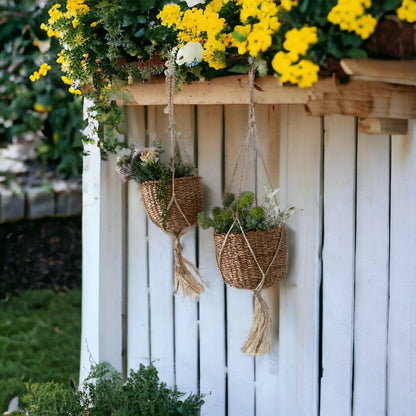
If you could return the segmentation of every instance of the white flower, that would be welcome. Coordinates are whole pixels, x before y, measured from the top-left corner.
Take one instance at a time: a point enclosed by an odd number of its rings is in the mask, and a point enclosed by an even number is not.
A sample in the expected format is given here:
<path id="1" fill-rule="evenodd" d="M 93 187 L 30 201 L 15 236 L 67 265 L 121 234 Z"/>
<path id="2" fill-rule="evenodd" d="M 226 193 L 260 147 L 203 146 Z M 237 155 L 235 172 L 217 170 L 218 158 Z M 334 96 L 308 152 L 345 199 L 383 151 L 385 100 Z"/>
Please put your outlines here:
<path id="1" fill-rule="evenodd" d="M 176 62 L 179 66 L 184 64 L 188 67 L 192 67 L 196 65 L 202 61 L 203 53 L 203 48 L 201 44 L 197 42 L 190 42 L 186 44 L 186 45 L 179 49 L 178 54 L 177 52 Z"/>
<path id="2" fill-rule="evenodd" d="M 189 8 L 191 8 L 199 4 L 204 4 L 205 2 L 205 0 L 186 0 L 186 2 Z"/>

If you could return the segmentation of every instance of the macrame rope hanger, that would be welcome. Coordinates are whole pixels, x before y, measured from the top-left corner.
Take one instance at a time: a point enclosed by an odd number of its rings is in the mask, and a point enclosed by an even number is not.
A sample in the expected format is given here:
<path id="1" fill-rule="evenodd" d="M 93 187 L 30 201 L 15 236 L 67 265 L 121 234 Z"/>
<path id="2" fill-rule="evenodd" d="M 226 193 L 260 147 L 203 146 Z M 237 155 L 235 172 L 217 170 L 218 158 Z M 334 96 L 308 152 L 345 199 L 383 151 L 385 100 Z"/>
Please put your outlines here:
<path id="1" fill-rule="evenodd" d="M 193 264 L 183 257 L 183 248 L 180 241 L 181 237 L 188 232 L 193 225 L 190 222 L 183 211 L 175 195 L 175 158 L 177 154 L 184 155 L 188 162 L 192 161 L 185 149 L 181 138 L 176 129 L 174 105 L 174 96 L 176 84 L 174 60 L 171 56 L 165 74 L 168 97 L 168 103 L 166 111 L 169 117 L 169 125 L 168 129 L 169 133 L 172 156 L 172 196 L 167 205 L 168 212 L 174 204 L 185 221 L 187 225 L 179 234 L 171 234 L 173 243 L 174 259 L 174 276 L 175 280 L 174 287 L 174 293 L 177 294 L 182 287 L 183 296 L 187 295 L 193 297 L 199 296 L 204 290 L 203 281 L 197 269 Z"/>
<path id="2" fill-rule="evenodd" d="M 217 264 L 220 265 L 223 252 L 229 236 L 233 228 L 237 224 L 242 234 L 244 239 L 262 278 L 256 288 L 252 290 L 254 301 L 254 313 L 252 326 L 241 349 L 245 353 L 254 356 L 260 355 L 271 352 L 271 318 L 268 305 L 262 297 L 261 292 L 267 275 L 271 267 L 275 261 L 281 248 L 282 240 L 282 234 L 277 249 L 271 261 L 265 270 L 262 269 L 251 245 L 244 231 L 240 220 L 237 215 L 227 233 L 217 257 Z M 253 151 L 254 187 L 254 194 L 256 206 L 258 203 L 258 186 L 257 159 L 259 158 L 264 168 L 269 186 L 273 189 L 271 178 L 265 162 L 263 150 L 259 139 L 255 117 L 254 102 L 254 87 L 255 73 L 257 69 L 257 65 L 254 61 L 250 66 L 248 74 L 249 82 L 249 102 L 248 125 L 245 138 L 242 143 L 233 172 L 231 181 L 226 192 L 230 192 L 231 188 L 235 182 L 240 168 L 241 172 L 239 174 L 238 192 L 241 194 L 245 180 L 246 168 L 250 145 L 252 145 Z M 276 204 L 278 203 L 275 197 Z"/>

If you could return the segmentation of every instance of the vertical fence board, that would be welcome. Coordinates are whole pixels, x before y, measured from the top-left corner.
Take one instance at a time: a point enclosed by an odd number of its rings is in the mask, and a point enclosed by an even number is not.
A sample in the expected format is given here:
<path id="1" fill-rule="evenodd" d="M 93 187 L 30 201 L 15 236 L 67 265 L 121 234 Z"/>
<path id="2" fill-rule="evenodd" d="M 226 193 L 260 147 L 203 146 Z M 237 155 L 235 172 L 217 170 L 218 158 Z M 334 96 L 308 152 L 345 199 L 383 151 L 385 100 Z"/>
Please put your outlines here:
<path id="1" fill-rule="evenodd" d="M 323 254 L 323 287 L 322 354 L 321 403 L 321 416 L 344 415 L 351 415 L 353 331 L 354 297 L 355 217 L 355 189 L 356 125 L 354 117 L 338 116 L 326 116 L 324 122 L 325 133 L 324 178 L 324 231 Z"/>
<path id="2" fill-rule="evenodd" d="M 155 365 L 159 372 L 160 379 L 170 386 L 175 385 L 174 368 L 174 345 L 173 280 L 173 263 L 172 244 L 171 237 L 158 228 L 148 220 L 149 260 L 150 319 L 151 327 L 150 335 L 151 345 L 151 358 L 155 361 Z M 163 107 L 159 106 L 148 108 L 148 120 L 149 140 L 151 143 L 154 139 L 163 140 L 168 150 L 169 144 L 167 130 L 167 117 L 163 112 Z"/>
<path id="3" fill-rule="evenodd" d="M 409 133 L 405 136 L 392 136 L 391 214 L 391 241 L 390 264 L 390 294 L 388 336 L 388 414 L 398 416 L 416 415 L 416 279 L 416 161 L 416 122 L 412 120 L 409 124 Z"/>
<path id="4" fill-rule="evenodd" d="M 140 363 L 149 364 L 150 358 L 148 285 L 147 233 L 147 219 L 138 184 L 135 180 L 128 183 L 127 219 L 126 232 L 127 236 L 127 368 L 132 369 L 138 369 Z M 146 146 L 145 115 L 145 108 L 141 106 L 130 106 L 126 108 L 128 123 L 128 139 L 130 144 L 134 143 L 142 147 Z"/>
<path id="5" fill-rule="evenodd" d="M 357 172 L 357 219 L 356 252 L 355 328 L 354 337 L 354 396 L 353 408 L 354 416 L 385 415 L 386 411 L 386 354 L 387 332 L 388 279 L 389 233 L 389 136 L 369 136 L 360 132 L 358 139 Z"/>
<path id="6" fill-rule="evenodd" d="M 319 290 L 321 270 L 320 263 L 321 235 L 321 118 L 306 117 L 302 106 L 294 106 L 283 109 L 286 114 L 286 123 L 281 126 L 282 139 L 280 180 L 282 191 L 282 206 L 292 205 L 303 210 L 288 221 L 288 250 L 289 266 L 288 277 L 280 283 L 280 326 L 279 335 L 280 339 L 279 360 L 279 415 L 316 415 L 318 400 L 319 295 Z"/>
<path id="7" fill-rule="evenodd" d="M 226 361 L 225 338 L 225 319 L 224 284 L 216 264 L 212 229 L 206 230 L 199 229 L 199 269 L 202 276 L 207 285 L 206 291 L 200 296 L 200 391 L 209 395 L 205 396 L 205 403 L 201 410 L 201 416 L 224 416 L 226 408 L 226 376 L 225 371 Z M 222 191 L 222 162 L 223 108 L 219 106 L 198 106 L 198 162 L 199 174 L 203 177 L 204 193 L 204 211 L 211 213 L 212 207 L 221 205 Z"/>
<path id="8" fill-rule="evenodd" d="M 261 416 L 276 415 L 278 407 L 278 339 L 279 317 L 278 313 L 279 309 L 279 286 L 276 285 L 262 290 L 262 296 L 269 306 L 272 322 L 272 353 L 261 356 L 256 358 L 256 403 L 256 415 Z M 256 115 L 256 120 L 259 134 L 259 138 L 262 145 L 268 176 L 265 171 L 259 159 L 258 164 L 259 201 L 260 205 L 264 200 L 264 185 L 267 185 L 269 189 L 278 187 L 279 178 L 280 124 L 280 114 L 278 106 L 270 105 L 259 105 L 255 107 Z M 267 183 L 269 174 L 272 184 Z"/>
<path id="9" fill-rule="evenodd" d="M 180 391 L 187 392 L 196 392 L 198 389 L 198 334 L 197 311 L 197 299 L 183 298 L 183 294 L 181 291 L 175 298 L 175 359 L 176 383 Z M 193 163 L 195 131 L 194 106 L 175 106 L 176 120 L 176 128 L 179 133 L 186 152 Z M 184 257 L 195 264 L 196 260 L 195 235 L 195 227 L 180 239 L 184 248 L 183 253 Z"/>
<path id="10" fill-rule="evenodd" d="M 227 363 L 228 371 L 228 409 L 229 415 L 250 416 L 254 415 L 254 359 L 243 353 L 240 349 L 250 329 L 253 317 L 252 296 L 251 291 L 227 287 L 227 337 L 228 359 Z M 225 178 L 226 188 L 231 182 L 232 174 L 240 148 L 245 137 L 247 128 L 248 109 L 246 105 L 225 106 Z M 254 168 L 252 160 L 249 155 L 246 173 L 246 180 L 244 190 L 253 190 Z M 238 178 L 235 188 L 238 192 Z"/>

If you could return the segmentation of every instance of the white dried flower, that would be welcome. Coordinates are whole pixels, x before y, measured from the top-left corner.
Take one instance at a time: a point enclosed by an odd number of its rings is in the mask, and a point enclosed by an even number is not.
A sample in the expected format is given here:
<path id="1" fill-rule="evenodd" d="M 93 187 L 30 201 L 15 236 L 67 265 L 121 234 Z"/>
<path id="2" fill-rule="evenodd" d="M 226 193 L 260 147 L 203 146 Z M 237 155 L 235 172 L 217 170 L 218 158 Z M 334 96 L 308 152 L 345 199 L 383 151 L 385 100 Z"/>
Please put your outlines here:
<path id="1" fill-rule="evenodd" d="M 184 64 L 188 67 L 192 67 L 195 66 L 202 61 L 203 55 L 203 48 L 201 44 L 197 42 L 190 42 L 178 50 L 176 58 L 176 62 L 179 66 Z"/>

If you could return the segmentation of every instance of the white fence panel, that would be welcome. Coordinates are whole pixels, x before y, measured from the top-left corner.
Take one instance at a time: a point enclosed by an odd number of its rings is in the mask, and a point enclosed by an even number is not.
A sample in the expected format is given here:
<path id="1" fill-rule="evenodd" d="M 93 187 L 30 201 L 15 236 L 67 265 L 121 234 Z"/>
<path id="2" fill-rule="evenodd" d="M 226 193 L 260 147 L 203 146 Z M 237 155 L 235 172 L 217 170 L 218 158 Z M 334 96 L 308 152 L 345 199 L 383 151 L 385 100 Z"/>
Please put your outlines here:
<path id="1" fill-rule="evenodd" d="M 286 106 L 285 123 L 282 123 L 281 162 L 280 180 L 283 206 L 293 205 L 303 210 L 288 221 L 288 242 L 289 268 L 287 278 L 281 282 L 280 298 L 279 365 L 279 415 L 316 415 L 318 406 L 318 389 L 319 289 L 321 274 L 320 260 L 321 238 L 321 163 L 322 138 L 320 118 L 307 117 L 302 106 Z"/>
<path id="2" fill-rule="evenodd" d="M 409 133 L 404 136 L 392 136 L 391 188 L 390 285 L 389 321 L 388 326 L 388 397 L 387 410 L 389 415 L 406 416 L 416 414 L 416 361 L 415 357 L 416 343 L 416 214 L 416 121 L 409 123 Z"/>
<path id="3" fill-rule="evenodd" d="M 389 149 L 390 145 L 389 136 L 371 136 L 359 133 L 358 142 L 357 167 L 357 224 L 356 247 L 356 279 L 354 349 L 354 379 L 353 412 L 354 416 L 381 415 L 386 415 L 386 374 L 388 294 L 389 229 Z"/>
<path id="4" fill-rule="evenodd" d="M 128 194 L 126 226 L 127 240 L 127 289 L 127 367 L 131 369 L 138 369 L 140 364 L 149 364 L 150 360 L 149 318 L 148 267 L 147 224 L 147 219 L 139 191 L 139 185 L 132 180 L 128 185 Z M 127 107 L 128 127 L 128 138 L 130 142 L 144 147 L 146 143 L 146 124 L 144 107 Z"/>
<path id="5" fill-rule="evenodd" d="M 327 116 L 324 121 L 325 137 L 324 172 L 324 221 L 322 303 L 322 369 L 320 410 L 322 416 L 343 415 L 351 415 L 353 352 L 354 284 L 355 270 L 355 231 L 356 133 L 356 123 L 354 117 L 338 116 Z"/>
<path id="6" fill-rule="evenodd" d="M 370 136 L 356 132 L 354 117 L 340 116 L 308 117 L 301 105 L 257 105 L 256 114 L 260 136 L 274 185 L 281 188 L 281 206 L 292 205 L 302 210 L 288 221 L 289 273 L 281 285 L 263 291 L 273 316 L 272 353 L 255 359 L 239 351 L 252 323 L 252 292 L 226 287 L 216 266 L 212 230 L 195 229 L 183 238 L 184 256 L 198 265 L 207 287 L 198 301 L 173 296 L 173 259 L 171 238 L 147 220 L 137 184 L 122 185 L 114 168 L 115 156 L 102 163 L 97 148 L 93 147 L 84 167 L 84 260 L 81 380 L 89 373 L 90 361 L 110 361 L 117 369 L 134 368 L 154 360 L 161 379 L 169 385 L 177 384 L 181 391 L 207 393 L 202 416 L 375 416 L 379 415 L 410 416 L 416 413 L 416 282 L 416 123 L 411 122 L 407 136 Z M 177 106 L 177 127 L 191 156 L 195 154 L 204 186 L 205 211 L 221 203 L 223 188 L 230 182 L 235 161 L 247 128 L 247 105 Z M 168 145 L 168 118 L 162 106 L 127 108 L 129 141 L 144 145 L 163 138 Z M 253 157 L 248 157 L 246 188 L 252 189 L 254 173 Z M 266 174 L 257 160 L 260 191 Z M 127 313 L 127 325 L 123 327 L 123 313 Z"/>
<path id="7" fill-rule="evenodd" d="M 200 325 L 200 390 L 208 394 L 201 412 L 202 416 L 218 415 L 222 416 L 226 415 L 226 352 L 225 329 L 225 286 L 217 268 L 214 254 L 214 243 L 212 231 L 199 230 L 199 270 L 207 286 L 205 291 L 200 297 L 199 307 Z M 204 187 L 204 210 L 210 213 L 214 206 L 220 206 L 222 197 L 223 107 L 219 106 L 199 106 L 197 122 L 198 128 L 198 170 L 203 179 Z"/>

